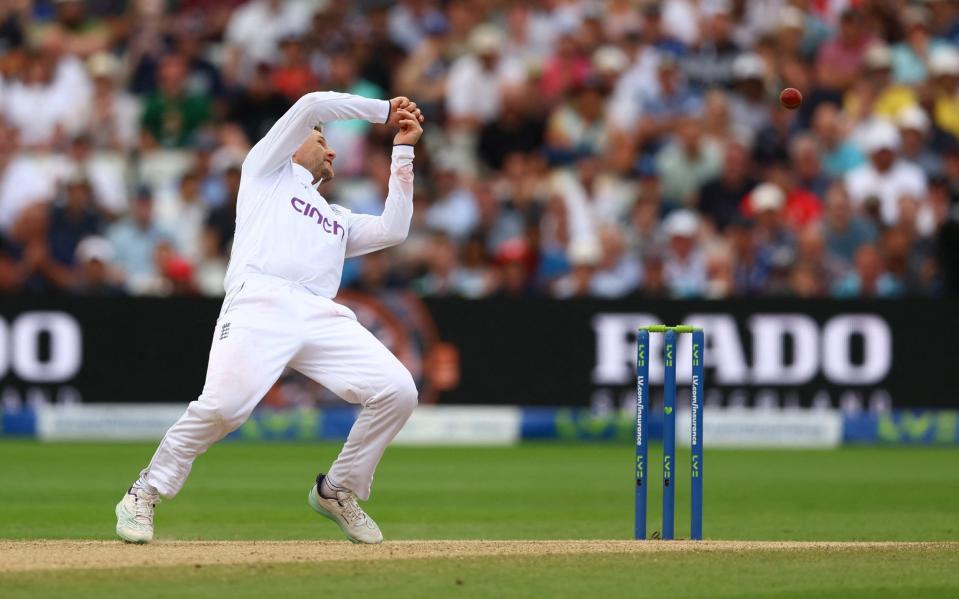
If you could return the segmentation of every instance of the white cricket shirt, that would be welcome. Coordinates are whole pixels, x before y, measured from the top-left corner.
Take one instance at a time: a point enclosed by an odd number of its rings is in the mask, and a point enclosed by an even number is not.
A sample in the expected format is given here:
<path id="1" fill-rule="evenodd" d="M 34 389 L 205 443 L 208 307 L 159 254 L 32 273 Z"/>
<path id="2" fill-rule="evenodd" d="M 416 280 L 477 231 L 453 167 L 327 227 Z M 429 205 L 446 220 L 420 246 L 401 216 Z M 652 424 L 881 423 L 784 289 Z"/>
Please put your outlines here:
<path id="1" fill-rule="evenodd" d="M 289 111 L 280 118 L 263 139 L 254 146 L 243 163 L 237 206 L 237 219 L 232 252 L 224 286 L 228 293 L 250 274 L 270 275 L 300 284 L 315 295 L 333 299 L 339 287 L 345 258 L 364 254 L 398 244 L 406 238 L 412 215 L 413 175 L 412 170 L 413 150 L 412 146 L 394 146 L 391 172 L 384 212 L 381 216 L 353 214 L 348 209 L 327 203 L 314 186 L 312 173 L 291 161 L 292 156 L 317 124 L 334 120 L 363 119 L 373 123 L 385 123 L 390 113 L 390 102 L 334 92 L 313 92 L 301 97 Z"/>

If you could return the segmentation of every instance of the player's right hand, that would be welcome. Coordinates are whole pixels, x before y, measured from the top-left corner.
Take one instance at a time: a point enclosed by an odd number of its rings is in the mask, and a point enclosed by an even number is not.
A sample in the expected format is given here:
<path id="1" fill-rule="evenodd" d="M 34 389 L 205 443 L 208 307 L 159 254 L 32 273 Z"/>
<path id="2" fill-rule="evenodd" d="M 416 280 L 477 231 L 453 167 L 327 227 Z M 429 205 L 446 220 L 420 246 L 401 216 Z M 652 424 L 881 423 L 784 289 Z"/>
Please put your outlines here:
<path id="1" fill-rule="evenodd" d="M 405 110 L 413 115 L 420 123 L 424 122 L 424 118 L 420 110 L 414 102 L 408 98 L 403 96 L 399 96 L 390 100 L 390 104 L 391 108 L 390 115 L 386 123 L 388 126 L 399 127 L 401 118 L 399 114 L 399 110 Z"/>

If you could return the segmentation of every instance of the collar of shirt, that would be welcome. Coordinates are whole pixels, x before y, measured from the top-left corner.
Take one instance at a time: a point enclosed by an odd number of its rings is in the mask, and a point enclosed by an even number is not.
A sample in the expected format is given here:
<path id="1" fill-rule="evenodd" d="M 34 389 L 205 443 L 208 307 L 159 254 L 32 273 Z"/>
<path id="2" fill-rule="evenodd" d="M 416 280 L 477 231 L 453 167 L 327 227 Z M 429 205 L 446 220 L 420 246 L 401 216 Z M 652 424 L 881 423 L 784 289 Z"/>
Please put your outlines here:
<path id="1" fill-rule="evenodd" d="M 315 186 L 313 183 L 313 175 L 308 169 L 297 163 L 293 163 L 293 169 L 294 175 L 298 181 L 309 187 L 318 188 L 320 182 L 317 182 Z"/>

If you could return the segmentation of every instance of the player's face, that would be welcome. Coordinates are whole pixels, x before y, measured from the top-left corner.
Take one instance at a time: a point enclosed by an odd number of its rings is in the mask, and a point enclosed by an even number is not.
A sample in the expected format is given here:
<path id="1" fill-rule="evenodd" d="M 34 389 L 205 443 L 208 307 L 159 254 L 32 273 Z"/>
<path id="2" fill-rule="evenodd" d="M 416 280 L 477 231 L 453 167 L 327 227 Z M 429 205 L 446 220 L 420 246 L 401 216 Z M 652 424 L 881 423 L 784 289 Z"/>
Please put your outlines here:
<path id="1" fill-rule="evenodd" d="M 336 152 L 328 146 L 324 135 L 318 131 L 314 130 L 293 156 L 294 161 L 310 171 L 314 177 L 314 181 L 321 179 L 325 181 L 333 179 L 334 175 L 333 162 L 336 156 Z"/>

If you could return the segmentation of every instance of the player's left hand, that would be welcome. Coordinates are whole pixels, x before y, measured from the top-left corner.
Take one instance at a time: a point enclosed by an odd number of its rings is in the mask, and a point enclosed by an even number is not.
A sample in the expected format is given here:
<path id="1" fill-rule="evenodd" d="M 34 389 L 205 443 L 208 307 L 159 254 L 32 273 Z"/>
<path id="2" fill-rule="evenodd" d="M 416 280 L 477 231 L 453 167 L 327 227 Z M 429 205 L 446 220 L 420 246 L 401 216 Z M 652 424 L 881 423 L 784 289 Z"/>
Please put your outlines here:
<path id="1" fill-rule="evenodd" d="M 397 124 L 399 129 L 394 138 L 394 145 L 415 145 L 421 137 L 423 130 L 421 123 L 422 117 L 413 113 L 405 109 L 401 109 L 396 111 L 398 118 Z"/>

